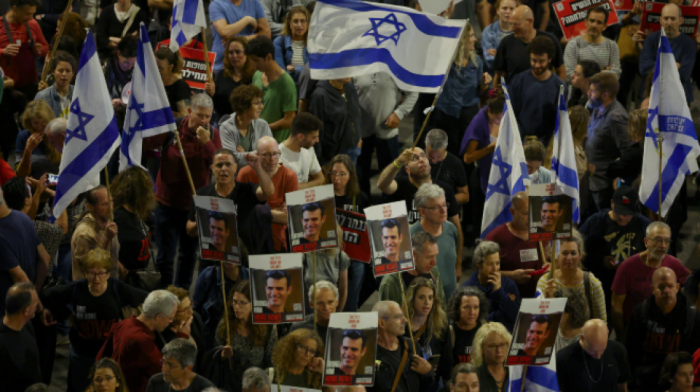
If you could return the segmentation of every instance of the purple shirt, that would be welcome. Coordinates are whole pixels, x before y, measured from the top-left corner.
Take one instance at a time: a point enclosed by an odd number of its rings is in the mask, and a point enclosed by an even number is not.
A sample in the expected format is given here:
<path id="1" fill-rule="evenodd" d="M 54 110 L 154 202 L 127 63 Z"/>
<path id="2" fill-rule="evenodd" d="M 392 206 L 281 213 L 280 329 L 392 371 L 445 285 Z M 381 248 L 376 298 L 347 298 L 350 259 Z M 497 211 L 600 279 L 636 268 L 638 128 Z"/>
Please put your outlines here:
<path id="1" fill-rule="evenodd" d="M 472 120 L 466 131 L 461 144 L 460 155 L 464 155 L 471 140 L 478 140 L 478 145 L 477 150 L 485 148 L 491 143 L 489 123 L 487 111 L 488 107 L 484 106 Z M 490 153 L 478 160 L 478 164 L 481 188 L 483 193 L 486 194 L 491 165 L 493 158 L 493 153 Z"/>

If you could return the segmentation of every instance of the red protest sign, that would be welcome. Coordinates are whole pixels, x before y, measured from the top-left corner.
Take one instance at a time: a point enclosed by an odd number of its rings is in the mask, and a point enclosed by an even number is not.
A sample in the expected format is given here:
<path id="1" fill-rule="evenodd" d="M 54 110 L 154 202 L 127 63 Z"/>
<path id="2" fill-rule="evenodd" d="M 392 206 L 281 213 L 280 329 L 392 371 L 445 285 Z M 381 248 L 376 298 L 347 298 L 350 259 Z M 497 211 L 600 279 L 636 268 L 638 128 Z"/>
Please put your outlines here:
<path id="1" fill-rule="evenodd" d="M 660 30 L 661 26 L 659 20 L 662 9 L 667 3 L 645 2 L 643 8 L 641 24 L 640 28 L 646 35 Z M 694 35 L 697 34 L 698 24 L 698 20 L 700 16 L 700 7 L 696 6 L 682 6 L 681 4 L 680 8 L 684 19 L 682 24 L 679 29 L 683 33 L 690 35 Z M 695 0 L 693 3 L 697 3 Z"/>
<path id="2" fill-rule="evenodd" d="M 562 30 L 566 38 L 570 40 L 582 34 L 586 30 L 585 21 L 590 10 L 598 6 L 604 6 L 609 12 L 607 26 L 618 23 L 618 18 L 614 4 L 614 0 L 564 0 L 554 4 L 554 10 Z"/>
<path id="3" fill-rule="evenodd" d="M 618 11 L 630 11 L 633 9 L 634 3 L 639 0 L 614 0 L 613 4 L 614 4 L 615 9 Z"/>
<path id="4" fill-rule="evenodd" d="M 369 263 L 371 254 L 370 250 L 370 246 L 365 215 L 347 211 L 338 208 L 336 211 L 336 217 L 338 222 L 342 229 L 343 233 L 344 251 L 348 256 L 351 259 Z"/>
<path id="5" fill-rule="evenodd" d="M 186 46 L 180 47 L 179 52 L 183 59 L 182 77 L 193 90 L 205 90 L 206 75 L 205 70 L 206 68 L 203 50 L 195 49 L 203 46 L 200 43 L 193 40 Z M 214 62 L 216 57 L 216 53 L 209 51 L 210 74 L 212 71 Z M 165 40 L 158 43 L 156 51 L 162 46 L 169 46 L 169 40 Z"/>

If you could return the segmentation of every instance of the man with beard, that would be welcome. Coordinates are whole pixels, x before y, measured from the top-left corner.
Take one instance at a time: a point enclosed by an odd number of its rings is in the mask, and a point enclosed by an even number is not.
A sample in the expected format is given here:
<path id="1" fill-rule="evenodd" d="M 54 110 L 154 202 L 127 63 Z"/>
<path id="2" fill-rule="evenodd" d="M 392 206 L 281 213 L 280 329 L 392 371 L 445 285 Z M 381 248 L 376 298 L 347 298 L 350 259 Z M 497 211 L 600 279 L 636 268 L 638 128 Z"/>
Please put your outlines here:
<path id="1" fill-rule="evenodd" d="M 209 225 L 211 240 L 211 244 L 218 252 L 226 252 L 226 245 L 227 239 L 230 233 L 230 229 L 228 227 L 228 223 L 222 213 L 215 211 L 209 211 Z"/>
<path id="2" fill-rule="evenodd" d="M 263 308 L 263 314 L 277 314 L 284 313 L 286 301 L 292 290 L 291 277 L 286 270 L 271 270 L 266 272 L 266 282 L 265 289 L 267 300 L 267 306 Z"/>
<path id="3" fill-rule="evenodd" d="M 619 49 L 616 43 L 610 39 L 601 35 L 607 26 L 609 15 L 609 11 L 601 5 L 594 8 L 587 15 L 585 23 L 586 29 L 583 34 L 572 39 L 566 46 L 564 53 L 564 60 L 566 68 L 567 79 L 572 79 L 574 75 L 576 66 L 581 60 L 591 60 L 597 63 L 601 69 L 612 73 L 619 79 L 621 72 Z"/>
<path id="4" fill-rule="evenodd" d="M 554 232 L 557 226 L 559 218 L 562 216 L 563 210 L 559 199 L 555 196 L 544 196 L 542 200 L 540 211 L 541 218 L 540 225 L 537 229 L 537 233 Z"/>
<path id="5" fill-rule="evenodd" d="M 528 52 L 531 66 L 530 70 L 524 71 L 512 78 L 510 89 L 515 116 L 518 120 L 518 124 L 522 136 L 535 136 L 546 146 L 552 134 L 553 135 L 557 117 L 560 86 L 564 85 L 564 81 L 550 71 L 550 65 L 555 55 L 555 47 L 550 38 L 541 36 L 533 39 L 528 45 Z"/>
<path id="6" fill-rule="evenodd" d="M 366 353 L 367 349 L 366 345 L 367 341 L 367 337 L 363 331 L 354 329 L 348 329 L 343 332 L 343 336 L 342 343 L 340 347 L 340 367 L 335 369 L 334 374 L 337 375 L 353 376 L 357 374 L 359 362 Z M 364 374 L 364 372 L 360 372 L 360 374 Z"/>
<path id="7" fill-rule="evenodd" d="M 302 208 L 302 223 L 304 232 L 304 236 L 300 241 L 301 244 L 311 243 L 315 243 L 320 240 L 321 229 L 326 219 L 325 212 L 325 208 L 322 203 L 317 202 L 305 204 Z"/>
<path id="8" fill-rule="evenodd" d="M 148 383 L 147 392 L 161 392 L 178 391 L 201 392 L 210 387 L 214 387 L 213 383 L 200 375 L 193 372 L 198 350 L 195 344 L 188 340 L 181 338 L 177 338 L 163 346 L 162 372 L 151 377 Z"/>
<path id="9" fill-rule="evenodd" d="M 549 317 L 545 315 L 537 315 L 533 317 L 526 334 L 526 339 L 524 347 L 518 353 L 519 356 L 536 356 L 543 342 L 546 340 L 550 333 L 550 327 L 551 325 Z"/>
<path id="10" fill-rule="evenodd" d="M 290 136 L 280 145 L 280 161 L 284 163 L 286 167 L 291 169 L 298 175 L 298 190 L 315 187 L 323 184 L 325 179 L 315 152 L 314 146 L 319 140 L 319 134 L 323 127 L 323 123 L 313 115 L 309 113 L 301 113 L 292 120 Z"/>

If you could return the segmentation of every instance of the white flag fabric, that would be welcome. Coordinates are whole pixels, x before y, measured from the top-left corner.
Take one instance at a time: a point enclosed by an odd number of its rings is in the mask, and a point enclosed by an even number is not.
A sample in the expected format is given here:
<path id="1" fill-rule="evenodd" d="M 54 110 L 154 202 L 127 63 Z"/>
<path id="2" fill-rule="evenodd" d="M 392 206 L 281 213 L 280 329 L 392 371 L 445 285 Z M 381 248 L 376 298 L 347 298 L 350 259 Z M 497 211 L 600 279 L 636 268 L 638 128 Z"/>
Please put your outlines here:
<path id="1" fill-rule="evenodd" d="M 490 172 L 485 200 L 482 224 L 481 239 L 485 238 L 487 234 L 501 224 L 509 222 L 513 219 L 510 209 L 512 196 L 520 192 L 525 191 L 530 182 L 520 134 L 505 83 L 502 84 L 506 99 Z"/>
<path id="2" fill-rule="evenodd" d="M 140 29 L 140 37 L 137 50 L 137 60 L 133 70 L 132 85 L 122 135 L 122 141 L 120 151 L 120 172 L 132 166 L 141 166 L 142 148 L 142 142 L 144 138 L 176 130 L 175 120 L 161 79 L 145 25 L 141 22 Z"/>
<path id="3" fill-rule="evenodd" d="M 564 193 L 572 198 L 572 221 L 579 224 L 580 218 L 580 210 L 579 185 L 575 150 L 573 137 L 565 100 L 564 87 L 562 86 L 560 93 L 558 115 L 556 122 L 553 144 L 552 171 L 556 176 L 556 183 Z"/>
<path id="4" fill-rule="evenodd" d="M 435 93 L 439 91 L 450 68 L 453 53 L 458 46 L 466 21 L 450 20 L 417 11 L 406 7 L 362 2 L 357 0 L 318 0 L 311 20 L 308 37 L 309 64 L 312 78 L 318 80 L 346 78 L 381 72 L 391 75 L 399 88 L 405 91 Z"/>
<path id="5" fill-rule="evenodd" d="M 88 33 L 82 49 L 69 116 L 54 203 L 54 216 L 58 217 L 78 195 L 94 187 L 91 183 L 108 162 L 110 158 L 119 145 L 120 137 L 112 103 L 97 53 L 93 35 Z"/>
<path id="6" fill-rule="evenodd" d="M 189 40 L 201 32 L 201 28 L 206 28 L 206 20 L 202 0 L 176 0 L 173 6 L 173 12 L 171 32 L 170 47 L 173 52 L 176 51 Z"/>
<path id="7" fill-rule="evenodd" d="M 640 201 L 652 211 L 659 212 L 659 202 L 661 198 L 661 216 L 665 216 L 681 188 L 686 176 L 699 170 L 696 159 L 700 154 L 700 150 L 694 126 L 674 56 L 664 30 L 662 28 L 653 79 L 648 115 L 641 184 L 639 193 Z M 659 138 L 662 148 L 661 176 L 659 166 Z M 659 198 L 659 182 L 661 177 L 661 196 Z"/>
<path id="8" fill-rule="evenodd" d="M 523 383 L 522 376 L 524 365 L 512 366 L 508 366 L 509 373 L 508 392 L 560 392 L 556 371 L 556 351 L 553 349 L 552 358 L 549 364 L 542 366 L 529 366 L 525 375 L 524 387 L 521 390 L 521 384 Z"/>

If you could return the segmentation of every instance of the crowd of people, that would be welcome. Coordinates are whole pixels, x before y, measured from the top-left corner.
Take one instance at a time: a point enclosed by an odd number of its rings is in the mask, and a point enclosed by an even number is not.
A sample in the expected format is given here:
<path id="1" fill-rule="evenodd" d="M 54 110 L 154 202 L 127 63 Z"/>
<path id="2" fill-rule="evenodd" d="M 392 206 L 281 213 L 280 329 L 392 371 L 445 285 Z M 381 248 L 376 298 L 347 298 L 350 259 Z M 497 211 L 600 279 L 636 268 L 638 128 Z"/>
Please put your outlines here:
<path id="1" fill-rule="evenodd" d="M 664 220 L 638 202 L 650 89 L 660 34 L 640 31 L 641 1 L 608 27 L 609 11 L 600 5 L 587 12 L 584 33 L 570 40 L 563 36 L 547 1 L 487 0 L 463 2 L 477 15 L 464 29 L 441 95 L 403 91 L 387 72 L 319 82 L 311 78 L 307 40 L 315 0 L 205 0 L 215 58 L 212 75 L 200 90 L 183 74 L 183 54 L 169 48 L 173 0 L 74 0 L 68 13 L 66 0 L 12 0 L 0 26 L 0 122 L 0 315 L 0 391 L 47 391 L 53 379 L 57 344 L 70 344 L 66 390 L 73 392 L 243 391 L 268 392 L 278 384 L 307 389 L 341 390 L 322 386 L 331 315 L 370 308 L 379 315 L 373 386 L 351 388 L 379 392 L 502 392 L 509 388 L 509 368 L 505 365 L 523 298 L 567 298 L 566 307 L 555 332 L 548 317 L 532 318 L 522 355 L 535 355 L 549 338 L 560 391 L 688 391 L 700 389 L 699 271 L 691 272 L 677 257 L 689 202 L 685 184 Z M 118 172 L 118 151 L 100 176 L 58 217 L 52 211 L 74 91 L 85 34 L 93 34 L 115 116 L 122 129 L 141 25 L 145 23 L 178 132 L 144 138 L 142 166 Z M 410 227 L 406 233 L 394 222 L 381 226 L 386 242 L 410 242 L 415 269 L 376 278 L 372 264 L 349 257 L 342 246 L 303 256 L 303 287 L 291 287 L 288 274 L 267 274 L 285 293 L 301 290 L 307 317 L 301 322 L 273 326 L 255 323 L 249 256 L 291 252 L 286 193 L 331 184 L 337 209 L 362 214 L 368 206 L 405 201 Z M 502 79 L 507 84 L 532 184 L 552 183 L 551 162 L 560 88 L 566 91 L 580 187 L 581 224 L 557 244 L 530 241 L 530 205 L 526 191 L 514 194 L 510 206 L 512 220 L 482 234 L 482 218 L 505 100 Z M 190 180 L 198 195 L 231 199 L 236 206 L 241 265 L 201 259 L 198 222 Z M 688 105 L 693 101 L 693 83 L 699 82 L 696 55 L 699 42 L 679 30 L 684 19 L 678 0 L 670 0 L 658 17 L 673 50 Z M 416 147 L 402 150 L 398 125 L 412 121 Z M 380 2 L 421 10 L 418 0 L 387 0 Z M 200 35 L 181 47 L 202 50 L 205 40 Z M 439 17 L 460 18 L 453 3 Z M 349 334 L 348 339 L 358 342 L 364 356 L 365 336 Z M 356 353 L 342 361 L 350 370 L 359 360 Z M 554 199 L 548 202 L 553 214 L 561 214 L 562 206 Z M 464 263 L 464 248 L 473 249 L 472 263 Z M 369 180 L 378 174 L 375 193 Z"/>

